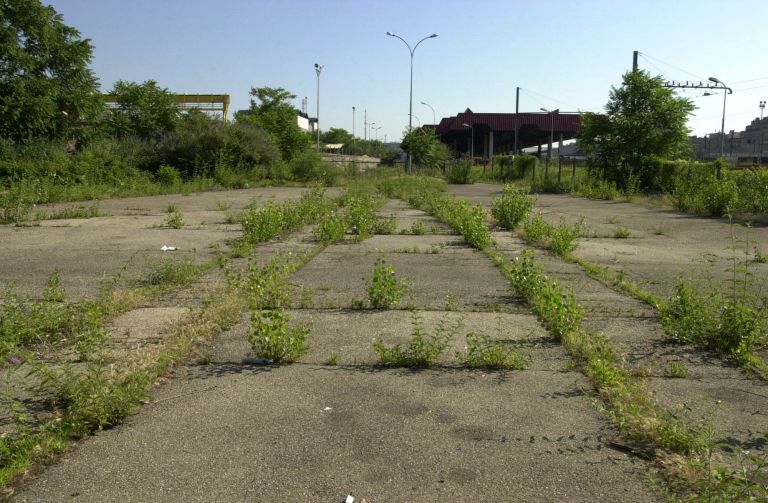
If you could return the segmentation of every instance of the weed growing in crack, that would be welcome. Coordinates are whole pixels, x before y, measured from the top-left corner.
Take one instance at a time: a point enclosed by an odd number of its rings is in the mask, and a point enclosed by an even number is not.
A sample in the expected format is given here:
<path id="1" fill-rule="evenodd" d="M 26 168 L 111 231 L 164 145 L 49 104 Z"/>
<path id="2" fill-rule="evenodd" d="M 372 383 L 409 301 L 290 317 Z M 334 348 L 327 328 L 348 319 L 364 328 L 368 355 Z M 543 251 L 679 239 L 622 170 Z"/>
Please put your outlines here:
<path id="1" fill-rule="evenodd" d="M 167 258 L 163 258 L 153 267 L 146 280 L 147 284 L 154 286 L 183 285 L 188 285 L 199 279 L 202 274 L 202 267 L 195 265 L 191 259 L 176 260 Z"/>
<path id="2" fill-rule="evenodd" d="M 289 318 L 281 308 L 276 310 L 255 312 L 252 316 L 252 330 L 248 335 L 248 341 L 251 345 L 253 352 L 257 357 L 271 360 L 275 363 L 293 363 L 309 350 L 306 339 L 310 332 L 310 327 L 306 325 L 290 326 Z"/>
<path id="3" fill-rule="evenodd" d="M 387 309 L 398 304 L 408 289 L 408 281 L 404 278 L 398 280 L 394 268 L 381 257 L 376 260 L 371 278 L 367 282 L 367 289 L 368 297 L 371 307 L 375 309 Z"/>
<path id="4" fill-rule="evenodd" d="M 471 368 L 522 370 L 526 368 L 531 359 L 530 353 L 510 345 L 507 341 L 494 340 L 486 335 L 479 333 L 471 332 L 466 335 L 466 345 L 465 352 L 456 352 L 457 359 L 465 366 Z"/>
<path id="5" fill-rule="evenodd" d="M 441 319 L 434 331 L 430 334 L 426 331 L 421 314 L 417 311 L 412 312 L 412 327 L 411 340 L 404 348 L 399 344 L 392 347 L 385 346 L 381 340 L 374 341 L 374 348 L 381 361 L 382 365 L 389 367 L 404 367 L 423 368 L 435 365 L 440 355 L 445 349 L 464 323 L 460 318 L 451 326 L 445 318 Z"/>
<path id="6" fill-rule="evenodd" d="M 444 309 L 447 311 L 454 311 L 456 308 L 456 301 L 454 293 L 449 289 L 446 295 L 445 300 L 445 305 Z"/>
<path id="7" fill-rule="evenodd" d="M 336 242 L 344 238 L 348 225 L 346 220 L 343 216 L 336 212 L 332 211 L 318 222 L 314 230 L 314 234 L 317 240 L 326 245 Z"/>
<path id="8" fill-rule="evenodd" d="M 183 215 L 179 212 L 175 211 L 168 214 L 165 221 L 165 226 L 170 228 L 179 229 L 183 227 L 184 225 Z"/>
<path id="9" fill-rule="evenodd" d="M 729 271 L 732 275 L 726 293 L 721 288 L 713 287 L 707 291 L 696 287 L 682 278 L 678 279 L 674 295 L 661 309 L 661 325 L 668 338 L 677 343 L 697 344 L 734 357 L 743 364 L 753 361 L 753 352 L 768 343 L 768 298 L 762 297 L 754 291 L 759 290 L 749 266 L 752 261 L 749 256 L 749 242 L 738 245 L 732 228 L 732 253 Z M 739 260 L 739 251 L 743 249 L 744 257 Z"/>
<path id="10" fill-rule="evenodd" d="M 500 227 L 510 230 L 513 230 L 528 217 L 535 204 L 535 198 L 527 195 L 524 191 L 511 185 L 505 185 L 502 196 L 492 200 L 491 212 Z"/>
<path id="11" fill-rule="evenodd" d="M 619 239 L 624 239 L 629 238 L 631 234 L 630 230 L 624 227 L 619 227 L 615 229 L 614 234 L 614 238 Z"/>
<path id="12" fill-rule="evenodd" d="M 673 378 L 685 378 L 687 375 L 687 370 L 684 364 L 677 362 L 670 362 L 670 363 L 666 372 L 667 376 Z"/>
<path id="13" fill-rule="evenodd" d="M 525 297 L 550 333 L 559 341 L 567 334 L 578 326 L 583 318 L 583 310 L 575 301 L 572 291 L 564 292 L 556 281 L 543 274 L 540 268 L 536 263 L 532 250 L 525 250 L 520 257 L 515 260 L 510 271 L 510 277 L 513 287 Z"/>
<path id="14" fill-rule="evenodd" d="M 569 226 L 563 222 L 556 226 L 550 224 L 543 219 L 540 213 L 525 222 L 523 229 L 524 237 L 530 242 L 545 247 L 554 253 L 558 255 L 564 256 L 575 250 L 576 246 L 575 240 L 581 235 L 584 227 L 583 219 L 576 224 Z"/>
<path id="15" fill-rule="evenodd" d="M 248 283 L 250 304 L 253 309 L 273 309 L 290 306 L 290 296 L 287 281 L 287 269 L 291 255 L 285 256 L 278 254 L 271 259 L 264 267 L 259 267 L 257 263 L 251 262 L 248 267 Z"/>
<path id="16" fill-rule="evenodd" d="M 397 230 L 397 225 L 395 217 L 393 215 L 387 218 L 377 218 L 374 228 L 374 233 L 377 234 L 388 235 L 395 234 Z"/>
<path id="17" fill-rule="evenodd" d="M 425 235 L 427 231 L 426 226 L 422 221 L 416 220 L 411 224 L 410 231 L 411 235 Z"/>

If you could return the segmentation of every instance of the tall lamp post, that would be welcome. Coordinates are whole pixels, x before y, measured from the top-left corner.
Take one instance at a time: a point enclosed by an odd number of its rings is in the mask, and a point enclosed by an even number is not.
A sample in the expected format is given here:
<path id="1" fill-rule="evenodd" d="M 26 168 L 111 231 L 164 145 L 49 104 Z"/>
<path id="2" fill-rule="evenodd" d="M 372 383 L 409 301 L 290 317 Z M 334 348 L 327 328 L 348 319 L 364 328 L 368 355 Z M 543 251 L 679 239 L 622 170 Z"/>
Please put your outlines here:
<path id="1" fill-rule="evenodd" d="M 712 82 L 721 86 L 724 91 L 724 97 L 722 118 L 721 125 L 721 142 L 720 157 L 724 159 L 724 141 L 725 135 L 724 124 L 726 104 L 726 100 L 727 94 L 731 94 L 732 92 L 731 88 L 727 87 L 725 83 L 714 77 L 709 77 L 708 80 Z M 720 173 L 720 168 L 718 163 L 718 171 L 717 175 L 719 179 Z"/>
<path id="2" fill-rule="evenodd" d="M 412 115 L 411 116 L 411 117 L 416 119 L 419 123 L 419 127 L 421 127 L 422 122 L 418 116 Z M 410 124 L 409 126 L 409 131 L 410 129 Z"/>
<path id="3" fill-rule="evenodd" d="M 409 106 L 409 126 L 408 130 L 410 133 L 412 125 L 411 121 L 412 113 L 412 101 L 413 79 L 413 58 L 416 48 L 425 40 L 431 38 L 435 38 L 439 35 L 436 33 L 423 38 L 417 42 L 413 48 L 401 37 L 392 32 L 389 31 L 385 34 L 400 39 L 405 44 L 409 51 L 410 55 L 410 83 Z M 408 153 L 408 172 L 412 174 L 412 156 L 410 150 Z"/>
<path id="4" fill-rule="evenodd" d="M 378 126 L 374 128 L 371 129 L 375 130 L 375 135 L 376 133 L 375 140 L 376 141 L 378 141 L 378 129 L 379 131 L 382 127 L 383 126 Z"/>
<path id="5" fill-rule="evenodd" d="M 763 137 L 765 133 L 761 132 L 760 139 L 760 150 L 758 160 L 758 168 L 762 167 L 761 166 L 763 151 Z M 763 118 L 763 114 L 766 102 L 767 101 L 763 100 L 759 102 L 760 114 L 760 121 L 762 122 Z"/>
<path id="6" fill-rule="evenodd" d="M 470 158 L 473 165 L 474 163 L 474 135 L 473 126 L 469 125 L 470 124 L 463 123 L 462 126 L 470 128 L 471 132 L 471 141 L 470 154 Z"/>
<path id="7" fill-rule="evenodd" d="M 371 131 L 373 128 L 372 126 L 376 124 L 375 122 L 371 122 L 367 124 L 369 125 L 368 126 L 367 138 L 370 142 L 371 138 Z"/>
<path id="8" fill-rule="evenodd" d="M 435 111 L 433 107 L 427 103 L 422 101 L 421 104 L 426 106 L 430 108 L 432 112 L 433 116 L 433 125 L 436 125 L 436 116 Z"/>
<path id="9" fill-rule="evenodd" d="M 352 118 L 353 120 L 352 129 L 353 141 L 355 137 L 355 112 L 356 108 L 354 105 L 352 108 Z"/>
<path id="10" fill-rule="evenodd" d="M 540 110 L 548 114 L 550 114 L 551 120 L 550 139 L 547 157 L 547 165 L 551 164 L 553 143 L 554 121 L 554 115 L 559 113 L 559 108 L 551 111 L 544 108 L 540 108 Z"/>
<path id="11" fill-rule="evenodd" d="M 317 63 L 314 64 L 317 76 L 317 109 L 316 116 L 317 142 L 317 151 L 320 152 L 320 135 L 319 120 L 320 98 L 320 75 L 324 65 L 320 65 Z"/>

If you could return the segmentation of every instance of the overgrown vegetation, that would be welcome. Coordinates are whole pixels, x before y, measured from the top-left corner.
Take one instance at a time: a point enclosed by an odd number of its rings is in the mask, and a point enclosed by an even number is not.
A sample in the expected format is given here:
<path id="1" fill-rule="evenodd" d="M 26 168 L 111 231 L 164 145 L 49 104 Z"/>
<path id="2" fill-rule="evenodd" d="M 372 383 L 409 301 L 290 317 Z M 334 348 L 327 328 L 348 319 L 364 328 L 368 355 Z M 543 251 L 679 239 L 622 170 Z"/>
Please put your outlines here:
<path id="1" fill-rule="evenodd" d="M 510 230 L 515 230 L 519 224 L 527 219 L 535 204 L 535 198 L 529 196 L 520 189 L 510 185 L 505 185 L 501 198 L 494 198 L 492 202 L 491 213 L 500 227 Z"/>
<path id="2" fill-rule="evenodd" d="M 522 370 L 526 368 L 530 360 L 530 353 L 516 347 L 508 341 L 495 340 L 481 333 L 471 332 L 466 335 L 466 352 L 457 352 L 456 356 L 463 366 L 470 368 L 480 368 L 496 370 Z"/>
<path id="3" fill-rule="evenodd" d="M 385 346 L 381 340 L 376 340 L 373 346 L 383 365 L 389 367 L 405 367 L 422 368 L 434 366 L 441 355 L 463 324 L 462 318 L 457 320 L 451 325 L 445 317 L 440 320 L 431 334 L 425 329 L 422 315 L 417 311 L 412 311 L 412 328 L 411 339 L 405 347 L 400 344 L 390 347 Z"/>
<path id="4" fill-rule="evenodd" d="M 248 340 L 252 347 L 254 354 L 258 357 L 266 359 L 278 364 L 283 363 L 292 363 L 299 359 L 309 348 L 306 339 L 310 331 L 309 325 L 290 325 L 288 316 L 281 308 L 270 311 L 262 311 L 252 314 L 252 330 L 248 335 Z"/>
<path id="5" fill-rule="evenodd" d="M 368 297 L 371 307 L 375 309 L 387 309 L 397 305 L 408 290 L 408 281 L 404 278 L 397 278 L 394 268 L 390 265 L 380 256 L 375 263 L 371 278 L 366 280 Z"/>

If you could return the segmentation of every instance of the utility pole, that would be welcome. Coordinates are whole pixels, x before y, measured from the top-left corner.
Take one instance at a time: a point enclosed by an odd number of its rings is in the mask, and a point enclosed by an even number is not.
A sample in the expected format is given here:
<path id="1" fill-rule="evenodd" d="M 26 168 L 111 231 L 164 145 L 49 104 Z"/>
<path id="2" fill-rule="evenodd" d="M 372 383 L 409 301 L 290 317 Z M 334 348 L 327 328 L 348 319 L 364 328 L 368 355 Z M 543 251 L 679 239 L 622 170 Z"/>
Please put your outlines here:
<path id="1" fill-rule="evenodd" d="M 638 57 L 639 51 L 635 51 L 637 50 L 633 51 L 633 60 L 632 71 L 635 72 L 638 70 Z"/>
<path id="2" fill-rule="evenodd" d="M 762 157 L 763 155 L 764 131 L 764 126 L 762 123 L 764 109 L 767 101 L 763 100 L 759 102 L 760 114 L 760 119 L 761 123 L 760 126 L 761 130 L 760 135 L 760 147 L 758 161 L 758 169 L 761 168 Z"/>
<path id="3" fill-rule="evenodd" d="M 317 76 L 317 120 L 316 124 L 317 132 L 317 151 L 320 152 L 320 134 L 319 121 L 320 99 L 320 78 L 321 72 L 324 66 L 317 63 L 314 64 Z"/>
<path id="4" fill-rule="evenodd" d="M 520 87 L 516 87 L 516 103 L 514 123 L 514 155 L 516 156 L 518 153 L 518 124 L 519 102 L 519 97 Z"/>
<path id="5" fill-rule="evenodd" d="M 719 89 L 724 91 L 724 100 L 721 127 L 721 132 L 720 136 L 721 140 L 720 157 L 724 157 L 724 144 L 725 134 L 724 130 L 725 110 L 725 102 L 727 94 L 732 94 L 732 89 L 714 77 L 710 77 L 708 82 L 684 81 L 668 81 L 664 82 L 663 87 L 668 88 L 681 88 L 704 89 Z M 708 91 L 703 94 L 706 96 L 712 95 Z M 720 177 L 719 168 L 716 176 Z"/>

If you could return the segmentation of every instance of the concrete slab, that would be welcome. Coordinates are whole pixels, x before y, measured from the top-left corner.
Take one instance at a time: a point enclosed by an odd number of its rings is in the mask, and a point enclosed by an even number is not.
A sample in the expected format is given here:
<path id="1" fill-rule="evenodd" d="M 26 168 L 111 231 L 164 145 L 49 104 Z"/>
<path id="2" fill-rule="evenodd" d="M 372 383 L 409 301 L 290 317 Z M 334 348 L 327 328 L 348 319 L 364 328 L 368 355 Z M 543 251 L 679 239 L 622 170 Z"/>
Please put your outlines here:
<path id="1" fill-rule="evenodd" d="M 508 282 L 483 253 L 465 247 L 452 249 L 451 253 L 389 253 L 384 255 L 385 260 L 394 268 L 398 277 L 409 279 L 410 291 L 400 304 L 417 306 L 421 309 L 435 310 L 444 308 L 449 291 L 454 296 L 456 309 L 463 310 L 517 312 L 525 309 L 521 298 L 511 296 Z M 331 245 L 316 257 L 313 261 L 293 276 L 291 282 L 299 287 L 312 289 L 316 299 L 314 307 L 331 308 L 349 308 L 359 301 L 368 304 L 366 281 L 370 278 L 379 253 L 360 253 L 351 245 Z M 377 243 L 390 243 L 391 237 L 377 237 L 367 245 L 375 249 Z M 429 250 L 429 239 L 421 235 L 422 249 Z"/>
<path id="2" fill-rule="evenodd" d="M 389 346 L 397 344 L 408 345 L 413 329 L 413 316 L 401 311 L 357 311 L 304 309 L 287 311 L 291 324 L 305 324 L 312 327 L 308 340 L 310 350 L 299 362 L 310 364 L 324 364 L 335 354 L 339 365 L 378 365 L 379 359 L 373 348 L 374 341 L 380 340 Z M 539 370 L 566 371 L 569 360 L 558 345 L 551 340 L 533 315 L 527 314 L 427 311 L 419 311 L 428 335 L 432 333 L 442 320 L 449 327 L 460 321 L 461 325 L 439 362 L 447 366 L 455 366 L 459 363 L 454 353 L 466 351 L 465 337 L 468 332 L 482 333 L 495 340 L 501 340 L 532 355 L 530 369 Z M 239 364 L 245 356 L 251 355 L 251 349 L 247 341 L 247 335 L 251 329 L 250 319 L 246 318 L 213 343 L 210 358 L 212 362 Z"/>
<path id="3" fill-rule="evenodd" d="M 259 369 L 223 364 L 195 368 L 158 390 L 152 404 L 126 424 L 86 440 L 14 499 L 19 502 L 76 500 L 81 502 L 180 501 L 343 501 L 348 493 L 371 503 L 393 501 L 638 501 L 658 501 L 645 481 L 646 464 L 608 446 L 615 435 L 581 395 L 579 374 L 556 372 L 489 373 L 452 370 L 414 371 L 306 365 Z"/>

